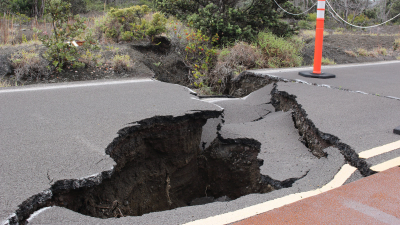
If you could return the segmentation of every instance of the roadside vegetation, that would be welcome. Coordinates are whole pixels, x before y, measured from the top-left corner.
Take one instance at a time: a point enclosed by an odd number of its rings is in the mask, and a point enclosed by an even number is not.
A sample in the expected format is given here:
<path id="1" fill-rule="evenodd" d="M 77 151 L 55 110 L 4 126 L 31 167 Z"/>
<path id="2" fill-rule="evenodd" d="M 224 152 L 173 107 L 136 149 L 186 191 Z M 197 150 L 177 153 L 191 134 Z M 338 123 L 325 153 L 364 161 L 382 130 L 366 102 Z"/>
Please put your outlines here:
<path id="1" fill-rule="evenodd" d="M 43 80 L 61 73 L 79 68 L 111 70 L 115 73 L 121 74 L 128 73 L 134 69 L 138 60 L 120 49 L 119 45 L 141 42 L 149 42 L 157 45 L 154 40 L 161 36 L 167 37 L 171 44 L 173 50 L 181 59 L 189 70 L 188 85 L 203 94 L 221 94 L 230 80 L 247 69 L 293 67 L 304 65 L 303 50 L 314 36 L 316 13 L 312 12 L 305 15 L 293 16 L 283 13 L 272 0 L 231 1 L 147 0 L 132 1 L 122 0 L 40 0 L 36 1 L 14 0 L 0 0 L 0 6 L 2 15 L 0 27 L 0 49 L 18 46 L 9 59 L 12 66 L 12 79 L 3 80 L 0 73 L 0 87 L 22 84 L 24 80 Z M 369 25 L 377 23 L 384 17 L 382 12 L 358 8 L 355 3 L 347 8 L 341 8 L 337 5 L 348 20 L 357 25 Z M 391 50 L 380 46 L 371 50 L 359 48 L 345 50 L 346 54 L 353 57 L 365 56 L 369 57 L 386 56 L 400 49 L 400 39 L 396 39 Z M 334 16 L 327 14 L 327 23 L 336 23 L 336 28 L 327 30 L 324 35 L 343 35 L 353 28 L 339 22 Z M 312 2 L 300 2 L 276 1 L 290 12 L 299 13 L 312 6 Z M 385 11 L 387 18 L 400 10 L 399 5 L 393 4 Z M 323 58 L 323 65 L 336 64 L 333 59 Z M 22 32 L 23 27 L 30 27 L 32 31 L 29 35 Z M 79 43 L 80 47 L 75 47 L 73 43 Z M 392 23 L 400 23 L 399 18 Z"/>

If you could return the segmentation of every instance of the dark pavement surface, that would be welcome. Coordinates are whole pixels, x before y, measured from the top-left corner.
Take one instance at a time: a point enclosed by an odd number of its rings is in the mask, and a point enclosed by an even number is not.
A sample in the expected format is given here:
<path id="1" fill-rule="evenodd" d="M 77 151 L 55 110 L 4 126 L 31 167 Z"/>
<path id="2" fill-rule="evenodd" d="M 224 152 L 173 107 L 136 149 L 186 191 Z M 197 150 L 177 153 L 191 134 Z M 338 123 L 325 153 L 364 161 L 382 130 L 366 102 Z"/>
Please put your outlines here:
<path id="1" fill-rule="evenodd" d="M 371 63 L 322 66 L 321 72 L 335 74 L 337 78 L 331 79 L 324 79 L 308 78 L 298 75 L 298 72 L 303 71 L 312 71 L 312 67 L 281 69 L 271 69 L 249 70 L 258 74 L 268 75 L 266 74 L 277 76 L 283 78 L 296 80 L 296 79 L 321 85 L 326 85 L 341 89 L 347 89 L 353 91 L 359 91 L 374 95 L 385 96 L 390 96 L 400 98 L 400 89 L 398 88 L 400 61 L 391 61 Z"/>
<path id="2" fill-rule="evenodd" d="M 336 148 L 331 147 L 323 150 L 328 153 L 328 158 L 316 159 L 300 141 L 289 112 L 275 112 L 269 103 L 271 85 L 240 99 L 205 99 L 201 101 L 190 93 L 188 89 L 181 86 L 146 80 L 128 80 L 115 82 L 89 82 L 44 86 L 37 86 L 0 89 L 0 172 L 0 221 L 6 220 L 25 199 L 50 187 L 50 180 L 86 177 L 109 169 L 114 165 L 114 161 L 104 153 L 104 149 L 116 136 L 116 132 L 129 123 L 157 115 L 181 115 L 198 110 L 218 110 L 225 109 L 225 124 L 220 131 L 224 138 L 247 137 L 259 140 L 262 145 L 259 157 L 265 160 L 260 172 L 278 180 L 302 176 L 307 172 L 305 177 L 295 182 L 292 187 L 282 189 L 265 194 L 251 194 L 229 202 L 218 202 L 205 205 L 185 207 L 172 210 L 147 214 L 140 217 L 127 217 L 116 219 L 103 219 L 88 217 L 60 207 L 46 208 L 30 218 L 30 224 L 181 224 L 237 210 L 295 193 L 313 190 L 327 184 L 345 163 L 344 158 Z M 319 85 L 291 82 L 279 82 L 277 89 L 296 96 L 298 101 L 319 130 L 337 136 L 342 142 L 351 146 L 355 151 L 359 152 L 400 140 L 400 136 L 393 133 L 393 129 L 400 125 L 400 100 L 384 96 L 400 97 L 400 74 L 400 61 L 373 64 L 340 66 L 322 67 L 323 72 L 336 73 L 337 79 L 323 80 L 306 78 L 296 75 L 305 68 L 281 70 L 261 70 L 256 73 L 281 77 L 287 79 L 298 79 Z M 221 122 L 221 118 L 211 120 L 204 126 L 203 141 L 210 142 L 216 135 L 215 125 Z M 399 149 L 368 159 L 368 163 L 375 165 L 400 156 Z M 356 171 L 346 182 L 359 180 L 362 176 Z M 354 91 L 361 91 L 369 94 L 362 94 Z"/>

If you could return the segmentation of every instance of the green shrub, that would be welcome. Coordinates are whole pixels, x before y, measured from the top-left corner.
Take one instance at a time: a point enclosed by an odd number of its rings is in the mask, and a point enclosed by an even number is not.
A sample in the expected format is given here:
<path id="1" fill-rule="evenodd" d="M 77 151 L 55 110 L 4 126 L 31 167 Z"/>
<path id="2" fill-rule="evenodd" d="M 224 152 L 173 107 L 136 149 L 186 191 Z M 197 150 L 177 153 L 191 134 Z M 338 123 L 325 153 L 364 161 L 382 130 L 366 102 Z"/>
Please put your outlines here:
<path id="1" fill-rule="evenodd" d="M 268 29 L 279 36 L 290 35 L 295 31 L 286 23 L 279 20 L 279 14 L 274 11 L 276 6 L 273 1 L 265 0 L 261 0 L 245 1 L 239 6 L 236 1 L 204 1 L 182 0 L 156 0 L 159 10 L 168 14 L 173 15 L 182 21 L 188 22 L 188 25 L 199 30 L 210 38 L 216 34 L 218 34 L 220 38 L 217 44 L 232 44 L 239 40 L 254 40 L 260 30 Z"/>
<path id="2" fill-rule="evenodd" d="M 124 31 L 126 32 L 122 33 L 122 40 L 127 41 L 131 41 L 133 37 L 133 32 L 129 31 Z"/>
<path id="3" fill-rule="evenodd" d="M 98 31 L 106 36 L 106 38 L 111 39 L 117 42 L 122 39 L 122 40 L 129 41 L 133 38 L 138 39 L 144 38 L 148 36 L 152 37 L 153 36 L 158 35 L 166 31 L 166 18 L 162 14 L 158 13 L 154 13 L 149 21 L 143 17 L 150 12 L 150 8 L 146 5 L 139 6 L 138 5 L 128 8 L 120 9 L 116 9 L 112 8 L 109 12 L 106 17 L 101 18 L 95 22 Z"/>
<path id="4" fill-rule="evenodd" d="M 166 31 L 166 22 L 167 20 L 162 14 L 158 13 L 154 13 L 152 19 L 149 23 L 149 25 L 146 30 L 146 35 L 150 36 L 150 37 L 161 34 L 162 33 Z"/>
<path id="5" fill-rule="evenodd" d="M 29 79 L 27 78 L 39 80 L 41 77 L 45 77 L 49 74 L 49 70 L 47 68 L 47 64 L 45 60 L 39 57 L 38 53 L 33 52 L 35 51 L 28 52 L 24 50 L 22 50 L 12 54 L 12 55 L 10 59 L 12 65 L 14 69 L 14 74 L 16 78 L 16 80 L 27 79 Z"/>
<path id="6" fill-rule="evenodd" d="M 364 15 L 365 13 L 365 16 L 371 19 L 376 19 L 377 17 L 377 12 L 376 8 L 372 9 L 369 9 L 365 10 Z"/>
<path id="7" fill-rule="evenodd" d="M 74 67 L 78 66 L 79 67 L 84 65 L 78 61 L 79 54 L 77 48 L 68 43 L 72 41 L 76 37 L 80 35 L 86 27 L 83 20 L 77 14 L 74 18 L 75 22 L 72 24 L 67 24 L 70 14 L 70 4 L 66 3 L 61 0 L 50 0 L 46 2 L 46 11 L 51 17 L 52 21 L 51 21 L 54 25 L 53 29 L 53 33 L 51 36 L 45 35 L 41 36 L 41 40 L 43 44 L 47 47 L 44 57 L 51 62 L 51 63 L 58 71 L 62 71 L 66 63 L 71 63 Z"/>
<path id="8" fill-rule="evenodd" d="M 268 66 L 273 68 L 284 67 L 294 67 L 301 66 L 302 62 L 301 51 L 303 45 L 301 41 L 294 39 L 287 39 L 280 37 L 278 37 L 271 33 L 265 33 L 263 32 L 258 35 L 257 43 L 263 53 L 264 57 L 267 62 Z"/>
<path id="9" fill-rule="evenodd" d="M 85 0 L 69 0 L 70 5 L 71 3 L 71 7 L 70 9 L 72 14 L 74 15 L 83 13 L 87 13 L 88 12 Z"/>
<path id="10" fill-rule="evenodd" d="M 363 25 L 367 24 L 369 22 L 369 18 L 363 14 L 361 14 L 357 16 L 354 19 L 354 14 L 349 14 L 351 15 L 348 15 L 347 21 L 353 22 L 352 23 L 360 26 Z"/>
<path id="11" fill-rule="evenodd" d="M 116 54 L 112 61 L 112 63 L 113 69 L 118 73 L 125 72 L 130 70 L 133 68 L 133 64 L 132 63 L 129 55 L 122 55 Z"/>
<path id="12" fill-rule="evenodd" d="M 317 14 L 315 13 L 309 13 L 307 16 L 307 21 L 315 22 L 317 17 Z"/>
<path id="13" fill-rule="evenodd" d="M 300 29 L 305 29 L 309 30 L 314 28 L 313 24 L 310 22 L 305 20 L 301 20 L 297 22 L 299 23 L 297 24 Z"/>
<path id="14" fill-rule="evenodd" d="M 85 53 L 80 55 L 80 61 L 84 63 L 85 65 L 93 67 L 102 65 L 102 55 L 98 53 L 99 54 L 96 54 L 88 49 L 87 49 Z"/>
<path id="15" fill-rule="evenodd" d="M 191 84 L 196 87 L 200 88 L 204 86 L 208 86 L 209 82 L 209 73 L 216 56 L 217 51 L 212 45 L 212 43 L 218 41 L 219 38 L 216 34 L 212 39 L 202 33 L 199 29 L 197 32 L 186 33 L 185 39 L 187 40 L 187 44 L 184 51 L 184 59 L 186 64 L 190 66 L 192 76 L 190 76 Z"/>
<path id="16" fill-rule="evenodd" d="M 152 37 L 160 34 L 164 32 L 166 32 L 166 22 L 167 20 L 162 14 L 158 13 L 154 13 L 151 20 L 147 21 L 146 19 L 141 19 L 140 23 L 136 24 L 132 24 L 134 32 L 134 37 L 137 39 L 142 39 L 146 37 L 147 36 Z"/>
<path id="17" fill-rule="evenodd" d="M 16 13 L 17 12 L 30 15 L 31 17 L 31 13 L 33 8 L 33 1 L 29 0 L 9 0 L 9 7 L 12 9 L 10 10 Z"/>

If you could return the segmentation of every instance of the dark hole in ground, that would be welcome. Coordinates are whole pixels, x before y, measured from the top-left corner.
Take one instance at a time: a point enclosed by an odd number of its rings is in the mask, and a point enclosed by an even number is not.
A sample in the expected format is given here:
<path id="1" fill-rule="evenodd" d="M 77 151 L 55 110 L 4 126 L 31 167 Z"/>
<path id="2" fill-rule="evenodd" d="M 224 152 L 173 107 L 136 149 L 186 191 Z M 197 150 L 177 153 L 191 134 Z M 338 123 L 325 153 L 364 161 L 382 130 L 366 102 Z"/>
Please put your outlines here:
<path id="1" fill-rule="evenodd" d="M 156 117 L 141 121 L 136 125 L 124 129 L 119 132 L 120 136 L 113 141 L 107 149 L 107 153 L 118 163 L 110 179 L 106 179 L 99 185 L 92 187 L 84 187 L 73 190 L 73 187 L 64 189 L 64 191 L 53 192 L 51 204 L 61 206 L 86 215 L 102 218 L 128 216 L 138 216 L 151 212 L 167 210 L 190 205 L 203 204 L 215 201 L 225 201 L 252 193 L 266 193 L 275 189 L 262 178 L 259 167 L 260 163 L 257 157 L 260 147 L 260 143 L 251 139 L 245 139 L 225 140 L 221 138 L 216 138 L 206 150 L 201 151 L 199 147 L 203 125 L 207 122 L 206 116 L 164 117 Z M 60 182 L 53 185 L 55 190 L 57 185 L 65 186 L 65 182 Z M 199 111 L 198 115 L 205 114 Z"/>
<path id="2" fill-rule="evenodd" d="M 252 193 L 266 193 L 277 189 L 291 187 L 294 182 L 302 177 L 278 181 L 260 174 L 260 167 L 263 162 L 257 158 L 261 147 L 259 142 L 253 139 L 240 138 L 236 139 L 225 139 L 220 135 L 204 150 L 200 149 L 202 130 L 208 119 L 221 117 L 222 111 L 197 111 L 192 114 L 177 117 L 167 116 L 158 116 L 140 121 L 119 131 L 119 136 L 106 148 L 106 153 L 112 157 L 117 164 L 114 169 L 89 178 L 57 181 L 51 188 L 29 198 L 20 205 L 14 216 L 9 220 L 11 224 L 25 224 L 28 217 L 34 212 L 41 208 L 54 205 L 64 207 L 89 216 L 103 218 L 129 216 L 138 216 L 148 213 L 192 205 L 204 204 L 216 201 L 228 201 Z M 275 84 L 271 94 L 271 101 L 276 110 L 292 110 L 293 121 L 300 134 L 314 156 L 321 157 L 325 156 L 323 149 L 328 146 L 337 146 L 344 156 L 352 164 L 356 164 L 363 175 L 371 172 L 364 162 L 354 155 L 354 151 L 344 144 L 338 142 L 338 138 L 331 135 L 320 132 L 308 118 L 306 113 L 296 101 L 294 96 L 278 91 Z"/>

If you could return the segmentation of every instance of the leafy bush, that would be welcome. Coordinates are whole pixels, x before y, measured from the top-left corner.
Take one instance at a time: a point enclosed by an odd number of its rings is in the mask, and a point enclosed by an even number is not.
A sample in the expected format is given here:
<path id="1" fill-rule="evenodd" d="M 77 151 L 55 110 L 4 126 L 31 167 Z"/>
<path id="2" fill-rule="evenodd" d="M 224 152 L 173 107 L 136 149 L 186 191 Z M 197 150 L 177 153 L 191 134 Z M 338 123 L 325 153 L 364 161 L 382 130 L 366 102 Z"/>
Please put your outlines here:
<path id="1" fill-rule="evenodd" d="M 349 14 L 351 15 L 348 15 L 347 21 L 352 21 L 352 23 L 353 23 L 360 26 L 365 25 L 369 22 L 369 18 L 363 14 L 358 15 L 355 17 L 354 18 L 354 14 Z"/>
<path id="2" fill-rule="evenodd" d="M 80 35 L 86 27 L 83 20 L 78 15 L 74 17 L 75 22 L 72 24 L 67 24 L 70 14 L 70 4 L 66 3 L 61 0 L 50 0 L 46 2 L 46 9 L 47 13 L 51 15 L 52 22 L 54 25 L 53 29 L 53 33 L 51 36 L 45 35 L 41 36 L 41 40 L 43 44 L 47 47 L 44 57 L 52 63 L 52 64 L 59 72 L 63 70 L 63 68 L 67 62 L 73 64 L 74 67 L 79 66 L 83 66 L 83 64 L 77 61 L 79 54 L 77 48 L 68 43 L 72 41 L 76 37 Z"/>
<path id="3" fill-rule="evenodd" d="M 80 61 L 84 63 L 85 65 L 93 67 L 102 65 L 102 55 L 100 54 L 96 54 L 88 49 L 87 49 L 85 53 L 80 55 Z"/>
<path id="4" fill-rule="evenodd" d="M 216 35 L 211 39 L 207 36 L 202 33 L 199 29 L 197 32 L 185 33 L 187 44 L 184 51 L 184 59 L 187 65 L 190 67 L 192 76 L 189 78 L 194 86 L 200 88 L 208 85 L 208 76 L 213 63 L 216 56 L 217 51 L 212 45 L 212 43 L 217 41 L 220 38 Z"/>
<path id="5" fill-rule="evenodd" d="M 71 7 L 70 9 L 72 14 L 74 15 L 83 13 L 87 13 L 88 12 L 86 2 L 85 0 L 69 0 L 70 5 L 71 3 Z"/>
<path id="6" fill-rule="evenodd" d="M 299 23 L 297 24 L 300 29 L 306 29 L 310 30 L 308 29 L 313 29 L 314 26 L 313 25 L 311 22 L 305 20 L 301 20 L 297 22 Z"/>
<path id="7" fill-rule="evenodd" d="M 132 25 L 140 24 L 142 19 L 145 14 L 149 13 L 150 10 L 148 6 L 131 6 L 133 7 L 120 9 L 111 8 L 107 15 L 96 22 L 96 24 L 101 32 L 104 33 L 107 38 L 112 39 L 117 42 L 122 38 L 128 39 L 129 33 L 124 33 L 131 30 Z M 121 36 L 124 35 L 124 37 Z"/>
<path id="8" fill-rule="evenodd" d="M 38 53 L 33 52 L 35 51 L 28 52 L 24 50 L 22 50 L 12 54 L 10 61 L 14 69 L 14 73 L 17 80 L 26 79 L 30 78 L 31 79 L 35 79 L 39 80 L 42 76 L 46 77 L 49 73 L 49 71 L 47 68 L 47 62 L 43 59 L 39 57 Z"/>
<path id="9" fill-rule="evenodd" d="M 121 35 L 122 40 L 127 41 L 131 41 L 133 37 L 133 32 L 129 31 L 124 31 L 126 32 L 122 33 L 122 37 Z"/>
<path id="10" fill-rule="evenodd" d="M 118 73 L 125 72 L 130 70 L 133 68 L 133 64 L 132 63 L 129 55 L 122 55 L 116 54 L 112 61 L 112 63 L 113 69 Z"/>
<path id="11" fill-rule="evenodd" d="M 96 21 L 96 25 L 100 31 L 100 33 L 105 34 L 106 37 L 113 40 L 117 42 L 122 39 L 122 40 L 129 41 L 133 38 L 137 39 L 141 39 L 149 36 L 151 37 L 160 34 L 166 30 L 165 26 L 166 22 L 166 18 L 160 13 L 155 13 L 151 16 L 151 20 L 149 21 L 144 18 L 150 11 L 150 9 L 147 5 L 137 6 L 138 5 L 128 8 L 120 9 L 116 9 L 112 8 L 109 12 L 106 17 L 101 18 L 100 20 Z"/>
<path id="12" fill-rule="evenodd" d="M 309 13 L 307 16 L 307 21 L 315 22 L 317 17 L 317 14 L 315 13 Z"/>
<path id="13" fill-rule="evenodd" d="M 365 16 L 371 19 L 376 19 L 377 17 L 377 12 L 376 8 L 372 9 L 368 9 L 364 11 Z"/>
<path id="14" fill-rule="evenodd" d="M 209 37 L 218 34 L 220 38 L 217 44 L 224 44 L 235 43 L 236 40 L 253 40 L 260 30 L 268 29 L 279 36 L 293 34 L 293 29 L 286 23 L 279 21 L 279 15 L 275 12 L 276 6 L 273 1 L 265 0 L 253 0 L 243 2 L 242 6 L 238 6 L 237 1 L 204 1 L 182 0 L 156 0 L 159 10 L 168 14 L 176 16 L 179 20 L 186 21 L 192 27 L 200 30 L 201 32 Z"/>
<path id="15" fill-rule="evenodd" d="M 267 62 L 268 66 L 273 68 L 286 67 L 294 67 L 301 66 L 302 62 L 301 51 L 303 45 L 301 41 L 294 39 L 287 39 L 278 37 L 271 33 L 259 33 L 257 41 L 258 45 L 263 53 L 265 61 Z"/>
<path id="16" fill-rule="evenodd" d="M 33 1 L 29 0 L 10 0 L 8 4 L 12 11 L 16 13 L 17 12 L 30 15 L 31 12 L 33 8 Z"/>
<path id="17" fill-rule="evenodd" d="M 152 19 L 149 23 L 149 25 L 146 30 L 146 35 L 151 36 L 159 35 L 160 34 L 166 31 L 166 22 L 167 20 L 162 14 L 158 13 L 154 13 Z"/>

